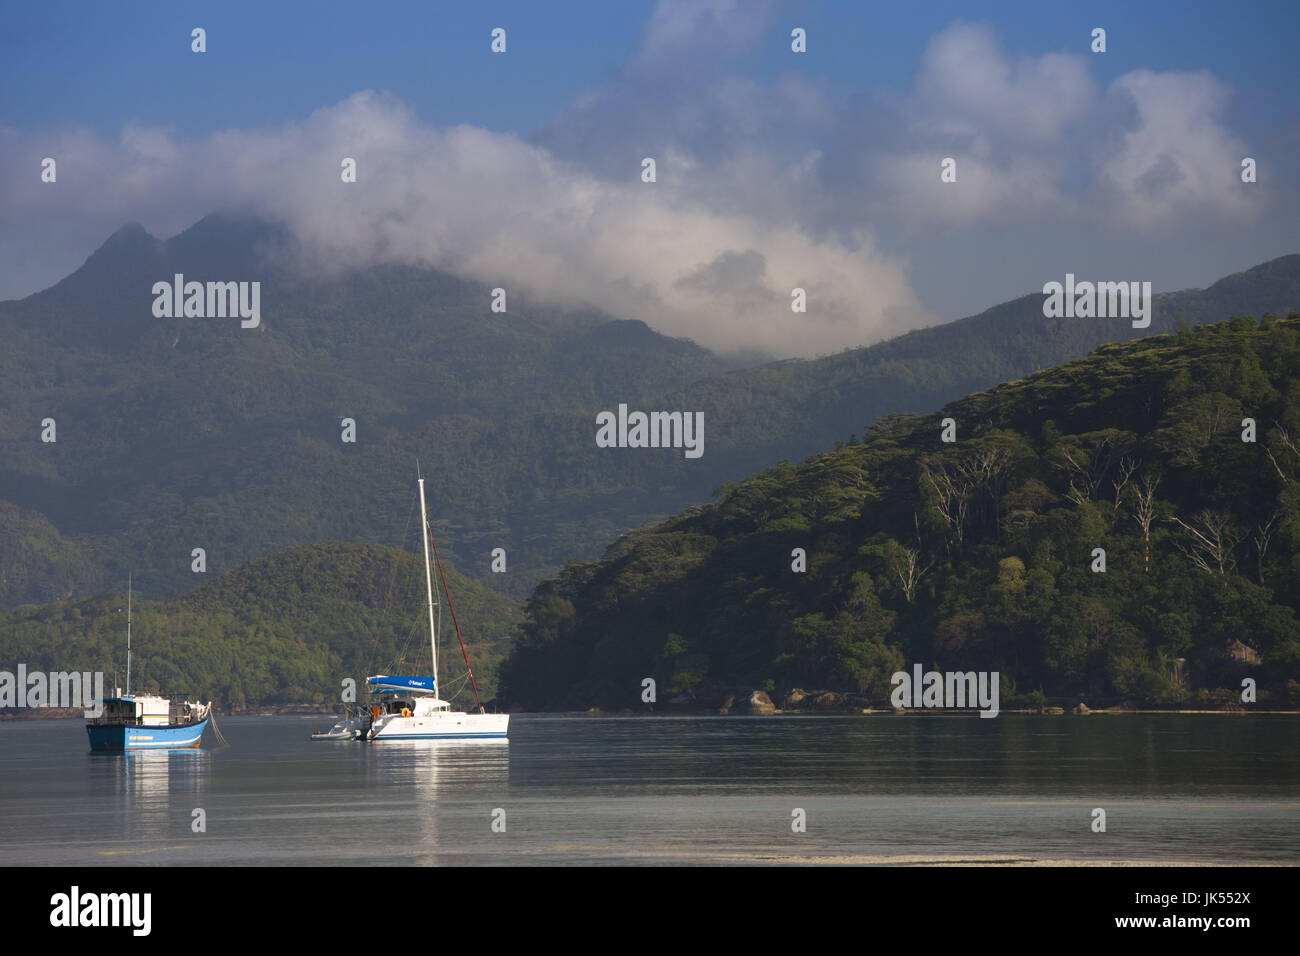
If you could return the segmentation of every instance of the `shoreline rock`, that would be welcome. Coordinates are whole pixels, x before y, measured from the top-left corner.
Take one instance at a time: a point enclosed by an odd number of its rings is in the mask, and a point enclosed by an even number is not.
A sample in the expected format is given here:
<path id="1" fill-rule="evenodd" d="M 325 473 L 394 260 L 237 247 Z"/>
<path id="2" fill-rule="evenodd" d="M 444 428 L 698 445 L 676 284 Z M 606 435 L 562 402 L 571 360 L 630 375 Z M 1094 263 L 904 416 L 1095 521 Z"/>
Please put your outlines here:
<path id="1" fill-rule="evenodd" d="M 756 689 L 751 691 L 736 708 L 738 712 L 751 715 L 771 715 L 776 713 L 776 708 L 769 696 L 766 692 Z"/>

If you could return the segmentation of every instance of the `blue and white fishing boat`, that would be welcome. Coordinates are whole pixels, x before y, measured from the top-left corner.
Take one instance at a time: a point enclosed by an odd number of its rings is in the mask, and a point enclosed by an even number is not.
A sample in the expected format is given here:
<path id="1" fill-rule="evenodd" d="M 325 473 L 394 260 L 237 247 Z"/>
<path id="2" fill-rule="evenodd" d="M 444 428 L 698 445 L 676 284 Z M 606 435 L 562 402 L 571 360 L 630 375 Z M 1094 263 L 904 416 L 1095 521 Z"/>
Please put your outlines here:
<path id="1" fill-rule="evenodd" d="M 115 687 L 114 696 L 103 699 L 101 715 L 88 720 L 86 727 L 92 751 L 103 752 L 198 748 L 210 717 L 211 705 L 192 701 L 173 703 L 170 699 L 151 695 L 132 695 L 130 691 L 131 675 L 131 585 L 128 581 L 126 692 Z"/>
<path id="2" fill-rule="evenodd" d="M 450 703 L 439 697 L 437 642 L 435 607 L 441 608 L 434 595 L 430 558 L 431 533 L 428 525 L 424 491 L 424 478 L 418 479 L 427 597 L 427 604 L 433 674 L 426 676 L 378 675 L 367 678 L 372 703 L 367 713 L 344 717 L 328 733 L 312 735 L 314 739 L 358 739 L 374 741 L 409 740 L 478 740 L 507 738 L 509 714 L 486 714 L 480 702 L 477 713 L 453 711 Z M 468 676 L 473 685 L 473 675 L 461 640 Z M 446 591 L 446 580 L 438 561 L 442 589 Z M 455 623 L 455 612 L 448 592 L 448 604 Z M 477 686 L 473 686 L 477 702 Z"/>

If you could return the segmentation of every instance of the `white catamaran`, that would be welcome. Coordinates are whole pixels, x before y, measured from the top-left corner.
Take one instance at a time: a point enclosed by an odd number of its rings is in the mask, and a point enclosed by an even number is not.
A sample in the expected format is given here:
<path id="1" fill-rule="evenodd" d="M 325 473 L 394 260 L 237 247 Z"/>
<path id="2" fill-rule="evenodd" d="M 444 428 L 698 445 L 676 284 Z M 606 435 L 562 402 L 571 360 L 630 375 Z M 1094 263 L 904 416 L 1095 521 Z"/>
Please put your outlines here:
<path id="1" fill-rule="evenodd" d="M 314 739 L 413 740 L 502 739 L 507 737 L 509 714 L 487 714 L 480 704 L 478 713 L 451 711 L 451 704 L 438 696 L 437 633 L 434 617 L 435 602 L 430 561 L 430 538 L 424 494 L 424 478 L 418 478 L 433 676 L 375 675 L 367 679 L 374 702 L 367 712 L 344 716 L 328 733 L 313 735 Z M 440 577 L 445 590 L 446 584 L 439 564 Z"/>

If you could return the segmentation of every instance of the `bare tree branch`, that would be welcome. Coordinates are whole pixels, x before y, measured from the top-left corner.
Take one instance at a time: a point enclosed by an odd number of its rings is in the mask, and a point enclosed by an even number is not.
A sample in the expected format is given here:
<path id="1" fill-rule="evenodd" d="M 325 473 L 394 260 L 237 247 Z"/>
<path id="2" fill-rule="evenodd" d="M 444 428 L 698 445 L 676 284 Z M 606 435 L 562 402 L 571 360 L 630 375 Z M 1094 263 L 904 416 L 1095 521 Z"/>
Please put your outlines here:
<path id="1" fill-rule="evenodd" d="M 1179 543 L 1178 547 L 1196 567 L 1211 573 L 1226 574 L 1235 568 L 1233 549 L 1241 537 L 1241 532 L 1232 524 L 1230 516 L 1210 509 L 1203 509 L 1194 516 L 1191 523 L 1184 522 L 1175 515 L 1169 518 L 1187 532 L 1191 538 L 1185 543 Z"/>
<path id="2" fill-rule="evenodd" d="M 1274 525 L 1282 514 L 1276 509 L 1263 524 L 1257 526 L 1256 531 L 1252 539 L 1257 551 L 1257 575 L 1258 581 L 1261 586 L 1265 585 L 1264 570 L 1264 563 L 1267 550 L 1274 531 Z"/>
<path id="3" fill-rule="evenodd" d="M 1144 547 L 1144 570 L 1149 573 L 1150 545 L 1150 530 L 1156 518 L 1156 491 L 1159 484 L 1159 476 L 1154 472 L 1149 471 L 1144 473 L 1138 482 L 1134 485 L 1133 496 L 1135 503 L 1133 517 L 1142 530 Z"/>

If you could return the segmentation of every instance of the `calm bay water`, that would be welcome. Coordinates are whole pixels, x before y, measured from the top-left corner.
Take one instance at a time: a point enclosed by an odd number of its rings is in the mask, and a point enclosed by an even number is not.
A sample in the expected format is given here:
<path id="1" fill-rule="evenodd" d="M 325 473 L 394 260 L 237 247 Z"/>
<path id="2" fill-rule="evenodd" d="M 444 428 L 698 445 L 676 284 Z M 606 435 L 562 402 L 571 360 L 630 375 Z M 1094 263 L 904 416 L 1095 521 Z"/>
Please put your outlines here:
<path id="1" fill-rule="evenodd" d="M 80 720 L 0 722 L 0 864 L 151 865 L 202 864 L 620 864 L 1052 860 L 1300 864 L 1300 719 L 1283 716 L 898 717 L 634 718 L 517 715 L 511 719 L 509 743 L 313 742 L 308 733 L 329 727 L 329 718 L 271 717 L 220 718 L 230 748 L 124 755 L 91 755 Z M 1107 811 L 1107 833 L 1090 831 L 1095 806 Z M 807 811 L 807 833 L 791 832 L 792 809 Z M 505 810 L 506 833 L 491 832 L 494 809 Z M 206 832 L 191 831 L 195 808 L 206 813 Z"/>

